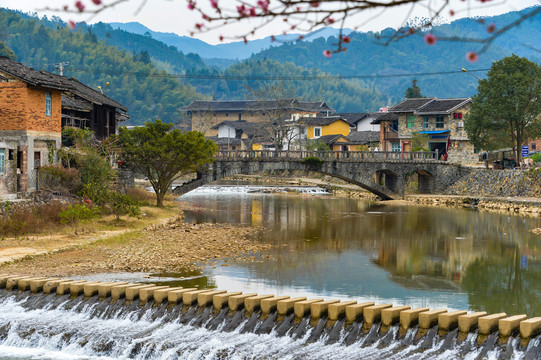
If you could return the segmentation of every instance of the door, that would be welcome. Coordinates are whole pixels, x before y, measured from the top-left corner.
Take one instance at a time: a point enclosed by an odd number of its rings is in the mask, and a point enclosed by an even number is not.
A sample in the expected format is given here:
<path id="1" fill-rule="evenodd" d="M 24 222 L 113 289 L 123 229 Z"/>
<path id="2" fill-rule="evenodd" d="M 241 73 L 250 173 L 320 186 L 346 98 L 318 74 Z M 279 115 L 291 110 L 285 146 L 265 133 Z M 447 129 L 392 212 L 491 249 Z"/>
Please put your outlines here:
<path id="1" fill-rule="evenodd" d="M 411 143 L 403 143 L 403 152 L 407 152 L 411 151 Z"/>

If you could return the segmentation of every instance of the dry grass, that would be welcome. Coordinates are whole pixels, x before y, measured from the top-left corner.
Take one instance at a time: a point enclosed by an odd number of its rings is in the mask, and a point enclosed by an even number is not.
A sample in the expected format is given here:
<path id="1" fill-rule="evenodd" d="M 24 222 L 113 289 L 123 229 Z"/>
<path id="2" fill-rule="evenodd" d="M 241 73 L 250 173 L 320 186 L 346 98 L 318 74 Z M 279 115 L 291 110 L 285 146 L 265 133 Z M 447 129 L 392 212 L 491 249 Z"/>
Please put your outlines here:
<path id="1" fill-rule="evenodd" d="M 53 229 L 57 229 L 60 224 L 60 219 L 58 215 L 65 205 L 57 201 L 53 201 L 49 203 L 36 205 L 29 205 L 22 207 L 18 207 L 12 210 L 10 209 L 5 210 L 3 215 L 0 218 L 0 233 L 3 236 L 22 236 L 30 234 L 34 234 L 40 232 L 46 232 Z"/>

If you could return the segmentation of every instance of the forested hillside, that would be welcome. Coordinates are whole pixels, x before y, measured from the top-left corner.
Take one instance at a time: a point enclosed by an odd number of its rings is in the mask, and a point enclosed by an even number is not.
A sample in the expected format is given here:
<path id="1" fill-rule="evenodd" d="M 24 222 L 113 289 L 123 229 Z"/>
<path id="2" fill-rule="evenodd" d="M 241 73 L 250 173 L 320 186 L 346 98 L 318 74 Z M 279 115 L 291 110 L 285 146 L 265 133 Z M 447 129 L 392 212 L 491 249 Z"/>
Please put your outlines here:
<path id="1" fill-rule="evenodd" d="M 463 67 L 469 69 L 488 69 L 493 62 L 513 53 L 539 61 L 541 46 L 539 42 L 541 35 L 541 15 L 538 15 L 498 38 L 485 53 L 480 56 L 477 63 L 469 63 L 464 55 L 471 50 L 478 51 L 483 45 L 479 43 L 439 41 L 433 46 L 426 45 L 422 35 L 407 37 L 386 46 L 378 44 L 383 42 L 385 38 L 393 34 L 395 30 L 389 29 L 379 33 L 350 33 L 351 40 L 346 52 L 327 58 L 321 55 L 324 50 L 333 49 L 337 39 L 332 37 L 327 39 L 317 39 L 311 42 L 290 43 L 268 49 L 252 56 L 253 59 L 273 59 L 284 63 L 291 62 L 308 68 L 315 67 L 328 73 L 342 75 L 395 75 L 417 73 L 442 73 L 450 71 L 460 71 Z M 401 76 L 374 78 L 371 82 L 380 92 L 387 95 L 396 101 L 403 97 L 405 89 L 411 84 L 412 78 L 416 77 L 425 96 L 451 97 L 472 96 L 476 92 L 477 79 L 467 74 L 460 73 L 451 75 L 413 76 Z M 494 22 L 497 29 L 516 20 L 521 15 L 517 11 L 503 15 L 486 19 L 481 23 L 475 19 L 462 19 L 449 24 L 441 25 L 434 28 L 434 33 L 438 36 L 442 35 L 450 37 L 482 38 L 487 36 L 487 25 Z"/>
<path id="2" fill-rule="evenodd" d="M 139 124 L 157 118 L 167 122 L 178 122 L 180 118 L 178 109 L 196 99 L 205 98 L 190 85 L 167 75 L 164 71 L 158 70 L 154 64 L 139 53 L 135 58 L 131 52 L 124 51 L 98 40 L 96 35 L 83 29 L 71 31 L 59 20 L 39 20 L 14 12 L 2 10 L 0 14 L 0 27 L 5 45 L 14 51 L 19 62 L 34 68 L 54 72 L 53 63 L 69 61 L 70 65 L 64 70 L 64 75 L 74 77 L 91 87 L 101 86 L 106 94 L 128 108 L 131 117 L 129 124 Z M 106 86 L 107 81 L 110 85 Z"/>

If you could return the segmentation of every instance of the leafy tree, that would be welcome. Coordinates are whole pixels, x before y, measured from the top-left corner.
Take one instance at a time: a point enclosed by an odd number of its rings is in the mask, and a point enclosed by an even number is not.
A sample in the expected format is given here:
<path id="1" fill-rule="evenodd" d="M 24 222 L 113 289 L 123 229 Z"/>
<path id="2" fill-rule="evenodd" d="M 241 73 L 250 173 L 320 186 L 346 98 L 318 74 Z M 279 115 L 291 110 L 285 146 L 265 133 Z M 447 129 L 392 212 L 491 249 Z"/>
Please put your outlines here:
<path id="1" fill-rule="evenodd" d="M 488 73 L 488 78 L 479 81 L 478 94 L 474 96 L 470 112 L 465 119 L 465 128 L 472 143 L 479 148 L 490 150 L 508 147 L 514 148 L 516 159 L 521 160 L 521 145 L 529 139 L 541 136 L 541 86 L 541 67 L 525 58 L 512 55 L 494 63 Z"/>
<path id="2" fill-rule="evenodd" d="M 329 151 L 331 150 L 329 146 L 327 144 L 320 140 L 316 139 L 308 139 L 306 142 L 306 149 L 309 151 Z"/>
<path id="3" fill-rule="evenodd" d="M 405 98 L 421 98 L 424 96 L 422 96 L 420 88 L 417 85 L 417 79 L 413 79 L 412 82 L 412 86 L 407 88 L 405 94 Z"/>
<path id="4" fill-rule="evenodd" d="M 0 42 L 0 56 L 4 56 L 16 61 L 17 59 L 17 57 L 14 52 L 10 49 L 2 42 Z"/>
<path id="5" fill-rule="evenodd" d="M 427 134 L 423 134 L 420 132 L 413 132 L 411 135 L 411 141 L 412 151 L 428 151 L 428 145 L 430 138 Z"/>
<path id="6" fill-rule="evenodd" d="M 144 127 L 137 127 L 131 130 L 121 126 L 118 138 L 122 154 L 128 164 L 148 178 L 156 194 L 157 206 L 162 207 L 164 197 L 174 181 L 185 174 L 200 171 L 205 164 L 211 162 L 217 150 L 217 146 L 210 140 L 205 139 L 204 134 L 195 131 L 185 132 L 178 130 L 171 130 L 174 125 L 165 123 L 158 119 L 153 122 L 146 122 Z"/>

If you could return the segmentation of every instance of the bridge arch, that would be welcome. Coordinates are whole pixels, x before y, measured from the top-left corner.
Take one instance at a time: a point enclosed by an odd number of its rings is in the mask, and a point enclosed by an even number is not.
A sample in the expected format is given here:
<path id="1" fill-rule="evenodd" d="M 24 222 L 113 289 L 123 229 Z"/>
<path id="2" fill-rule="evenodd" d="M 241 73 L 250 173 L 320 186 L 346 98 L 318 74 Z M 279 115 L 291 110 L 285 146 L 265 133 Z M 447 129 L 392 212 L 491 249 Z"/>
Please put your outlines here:
<path id="1" fill-rule="evenodd" d="M 450 164 L 435 160 L 430 153 L 403 153 L 397 158 L 397 153 L 391 152 L 348 152 L 346 156 L 341 156 L 339 152 L 276 151 L 269 152 L 262 151 L 234 151 L 219 153 L 214 163 L 211 164 L 192 181 L 174 189 L 174 194 L 181 195 L 198 187 L 226 177 L 242 174 L 247 175 L 262 172 L 277 170 L 310 170 L 338 178 L 361 187 L 379 196 L 385 200 L 403 198 L 408 174 L 414 172 L 419 176 L 419 193 L 431 193 L 435 191 L 436 180 L 440 168 L 449 166 Z M 308 157 L 314 158 L 316 154 L 318 159 L 317 163 L 303 161 Z"/>

